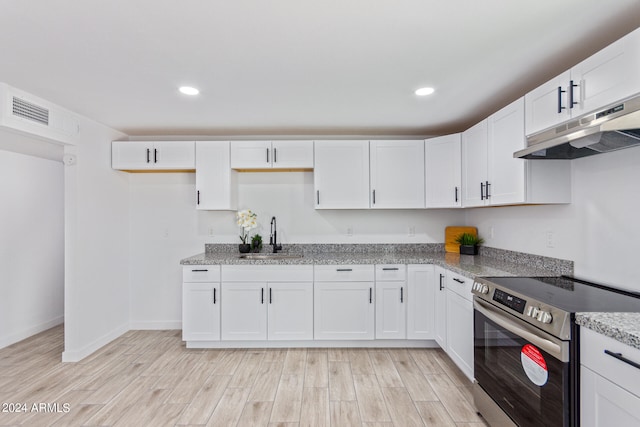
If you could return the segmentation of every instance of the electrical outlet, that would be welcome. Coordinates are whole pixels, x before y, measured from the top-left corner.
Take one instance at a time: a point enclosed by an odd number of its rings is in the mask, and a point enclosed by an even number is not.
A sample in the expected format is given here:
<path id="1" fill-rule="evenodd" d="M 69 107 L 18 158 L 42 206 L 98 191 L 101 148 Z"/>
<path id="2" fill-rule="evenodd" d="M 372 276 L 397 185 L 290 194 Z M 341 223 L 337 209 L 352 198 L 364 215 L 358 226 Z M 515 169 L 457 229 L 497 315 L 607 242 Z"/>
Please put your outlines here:
<path id="1" fill-rule="evenodd" d="M 353 227 L 350 225 L 348 225 L 346 230 L 346 234 L 348 237 L 352 237 L 353 235 Z"/>
<path id="2" fill-rule="evenodd" d="M 213 237 L 214 235 L 214 228 L 213 226 L 209 226 L 208 229 L 208 235 L 209 237 Z"/>
<path id="3" fill-rule="evenodd" d="M 549 248 L 554 248 L 555 246 L 555 233 L 552 231 L 547 231 L 546 234 L 546 246 Z"/>
<path id="4" fill-rule="evenodd" d="M 410 226 L 408 229 L 408 237 L 415 237 L 415 226 Z"/>
<path id="5" fill-rule="evenodd" d="M 494 228 L 495 227 L 491 226 L 489 228 L 489 238 L 492 239 L 494 238 Z"/>

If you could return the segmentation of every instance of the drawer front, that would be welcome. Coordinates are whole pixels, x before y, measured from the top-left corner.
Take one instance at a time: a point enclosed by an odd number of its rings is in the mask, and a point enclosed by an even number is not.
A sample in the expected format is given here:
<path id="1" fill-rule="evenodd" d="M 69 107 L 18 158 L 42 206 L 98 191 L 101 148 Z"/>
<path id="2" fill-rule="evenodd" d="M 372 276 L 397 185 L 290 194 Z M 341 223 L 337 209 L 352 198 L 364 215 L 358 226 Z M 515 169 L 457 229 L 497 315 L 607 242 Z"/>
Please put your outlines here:
<path id="1" fill-rule="evenodd" d="M 316 265 L 314 268 L 314 280 L 323 282 L 352 281 L 374 281 L 375 274 L 374 269 L 374 265 Z"/>
<path id="2" fill-rule="evenodd" d="M 221 272 L 222 282 L 229 282 L 309 282 L 313 281 L 313 265 L 224 265 Z"/>
<path id="3" fill-rule="evenodd" d="M 183 282 L 220 282 L 220 265 L 187 265 L 183 267 Z"/>
<path id="4" fill-rule="evenodd" d="M 626 360 L 640 364 L 640 350 L 629 346 L 609 337 L 603 335 L 589 329 L 582 327 L 580 329 L 580 363 L 616 384 L 639 397 L 640 395 L 640 368 L 635 367 L 630 364 L 604 352 L 606 350 L 612 353 L 617 353 Z"/>
<path id="5" fill-rule="evenodd" d="M 472 293 L 471 291 L 473 283 L 473 279 L 454 273 L 450 271 L 447 271 L 446 279 L 447 288 L 453 292 L 470 301 L 472 301 Z"/>
<path id="6" fill-rule="evenodd" d="M 375 265 L 375 275 L 376 281 L 404 281 L 406 278 L 406 265 L 402 264 L 387 264 L 383 265 Z"/>

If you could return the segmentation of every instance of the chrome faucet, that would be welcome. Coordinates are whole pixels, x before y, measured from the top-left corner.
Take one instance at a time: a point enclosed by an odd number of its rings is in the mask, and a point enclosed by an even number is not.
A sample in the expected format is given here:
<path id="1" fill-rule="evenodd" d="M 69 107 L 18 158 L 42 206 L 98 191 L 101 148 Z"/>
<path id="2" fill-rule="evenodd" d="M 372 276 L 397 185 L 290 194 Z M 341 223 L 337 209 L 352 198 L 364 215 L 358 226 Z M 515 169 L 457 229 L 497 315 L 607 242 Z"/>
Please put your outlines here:
<path id="1" fill-rule="evenodd" d="M 271 221 L 270 242 L 269 244 L 273 246 L 273 253 L 277 253 L 278 250 L 282 250 L 282 245 L 278 245 L 277 242 L 277 233 L 276 222 L 276 218 L 277 217 L 273 216 Z"/>

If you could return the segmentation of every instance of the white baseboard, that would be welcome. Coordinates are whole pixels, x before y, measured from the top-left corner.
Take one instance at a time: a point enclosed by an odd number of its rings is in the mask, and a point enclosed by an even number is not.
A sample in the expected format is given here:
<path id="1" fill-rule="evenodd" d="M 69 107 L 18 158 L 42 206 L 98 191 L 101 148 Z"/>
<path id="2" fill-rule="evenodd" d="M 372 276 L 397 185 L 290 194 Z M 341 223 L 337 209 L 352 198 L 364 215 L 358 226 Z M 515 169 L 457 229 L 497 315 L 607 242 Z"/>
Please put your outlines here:
<path id="1" fill-rule="evenodd" d="M 72 349 L 72 350 L 65 348 L 65 350 L 62 354 L 62 362 L 77 362 L 83 359 L 102 347 L 129 331 L 128 324 L 123 324 L 112 331 L 106 334 L 80 349 Z"/>
<path id="2" fill-rule="evenodd" d="M 182 329 L 182 321 L 136 321 L 130 323 L 130 330 L 177 330 Z"/>
<path id="3" fill-rule="evenodd" d="M 223 348 L 227 349 L 236 348 L 338 348 L 439 348 L 439 345 L 433 340 L 329 340 L 303 340 L 299 341 L 186 341 L 186 348 Z"/>
<path id="4" fill-rule="evenodd" d="M 26 328 L 18 332 L 12 333 L 6 336 L 0 337 L 0 349 L 23 340 L 46 330 L 64 323 L 64 316 L 59 316 L 52 319 Z"/>

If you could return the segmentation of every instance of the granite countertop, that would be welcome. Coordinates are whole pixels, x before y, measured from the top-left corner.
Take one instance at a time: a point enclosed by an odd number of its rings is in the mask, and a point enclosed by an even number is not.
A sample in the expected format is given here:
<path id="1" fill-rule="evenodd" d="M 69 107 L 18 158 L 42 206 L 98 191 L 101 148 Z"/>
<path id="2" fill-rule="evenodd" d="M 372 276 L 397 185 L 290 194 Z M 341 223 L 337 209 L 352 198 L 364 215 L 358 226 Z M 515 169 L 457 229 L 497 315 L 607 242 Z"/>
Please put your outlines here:
<path id="1" fill-rule="evenodd" d="M 637 349 L 640 349 L 640 313 L 576 313 L 576 322 L 577 324 L 614 339 Z"/>

